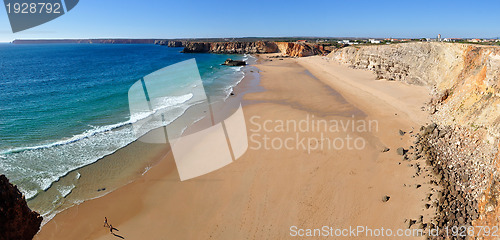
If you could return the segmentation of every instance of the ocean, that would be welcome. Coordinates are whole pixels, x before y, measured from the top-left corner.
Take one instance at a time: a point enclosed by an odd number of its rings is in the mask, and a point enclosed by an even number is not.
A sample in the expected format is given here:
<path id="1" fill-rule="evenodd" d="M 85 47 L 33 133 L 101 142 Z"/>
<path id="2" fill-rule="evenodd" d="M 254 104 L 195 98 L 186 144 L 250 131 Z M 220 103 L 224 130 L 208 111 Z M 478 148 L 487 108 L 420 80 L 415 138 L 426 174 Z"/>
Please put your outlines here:
<path id="1" fill-rule="evenodd" d="M 61 205 L 60 201 L 72 193 L 77 184 L 55 185 L 61 178 L 73 173 L 73 179 L 77 182 L 81 175 L 76 170 L 96 162 L 135 141 L 138 137 L 132 131 L 132 123 L 138 121 L 129 112 L 128 95 L 129 88 L 142 77 L 167 66 L 190 59 L 196 60 L 206 93 L 212 101 L 223 101 L 229 96 L 233 87 L 245 76 L 242 67 L 220 66 L 227 58 L 248 60 L 249 56 L 243 55 L 201 54 L 188 54 L 180 53 L 181 48 L 169 48 L 164 46 L 135 44 L 40 44 L 26 45 L 0 44 L 0 174 L 5 174 L 23 193 L 29 202 L 36 202 L 36 198 L 44 192 L 58 192 L 52 196 L 43 198 L 51 204 L 33 204 L 29 206 L 46 214 L 53 214 L 53 210 Z M 189 107 L 189 91 L 181 96 L 173 96 L 163 102 L 165 109 L 172 105 L 183 106 L 171 110 L 167 123 L 182 115 Z M 190 83 L 174 83 L 185 86 Z"/>

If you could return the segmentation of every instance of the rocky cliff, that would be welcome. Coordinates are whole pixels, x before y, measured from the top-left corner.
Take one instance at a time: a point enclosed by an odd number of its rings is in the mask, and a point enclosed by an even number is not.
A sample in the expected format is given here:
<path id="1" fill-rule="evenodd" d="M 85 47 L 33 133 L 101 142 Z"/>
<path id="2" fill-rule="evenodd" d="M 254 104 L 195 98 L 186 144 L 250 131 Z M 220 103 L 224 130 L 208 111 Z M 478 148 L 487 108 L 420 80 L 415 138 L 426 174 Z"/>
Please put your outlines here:
<path id="1" fill-rule="evenodd" d="M 460 225 L 459 218 L 464 223 L 480 226 L 486 225 L 495 226 L 499 224 L 500 208 L 499 144 L 500 134 L 500 47 L 443 43 L 407 43 L 401 44 L 377 46 L 348 47 L 334 51 L 328 56 L 341 63 L 355 68 L 369 69 L 375 72 L 377 78 L 428 86 L 434 94 L 432 101 L 427 106 L 437 127 L 430 131 L 421 134 L 420 147 L 426 150 L 443 189 L 442 198 L 436 205 L 443 212 L 440 224 L 456 222 L 455 226 Z M 445 212 L 451 205 L 455 210 L 463 207 L 464 212 Z M 457 193 L 462 193 L 461 200 L 456 197 Z M 468 205 L 468 201 L 475 204 Z"/>
<path id="2" fill-rule="evenodd" d="M 305 43 L 283 42 L 276 42 L 277 45 L 280 52 L 284 55 L 294 57 L 303 57 L 321 54 L 328 52 L 322 48 L 324 47 L 314 44 Z"/>
<path id="3" fill-rule="evenodd" d="M 187 53 L 209 53 L 232 54 L 243 54 L 248 53 L 252 54 L 261 53 L 274 53 L 278 51 L 278 48 L 275 43 L 271 42 L 255 41 L 257 42 L 188 42 L 182 52 Z"/>
<path id="4" fill-rule="evenodd" d="M 320 54 L 328 52 L 323 47 L 315 44 L 290 42 L 268 42 L 258 41 L 254 42 L 186 42 L 183 52 L 188 53 L 208 53 L 231 54 L 245 54 L 268 53 L 280 53 L 287 56 L 296 57 L 302 57 Z"/>
<path id="5" fill-rule="evenodd" d="M 43 218 L 37 213 L 30 210 L 24 198 L 16 186 L 12 185 L 4 175 L 0 175 L 0 240 L 31 240 L 38 231 Z"/>

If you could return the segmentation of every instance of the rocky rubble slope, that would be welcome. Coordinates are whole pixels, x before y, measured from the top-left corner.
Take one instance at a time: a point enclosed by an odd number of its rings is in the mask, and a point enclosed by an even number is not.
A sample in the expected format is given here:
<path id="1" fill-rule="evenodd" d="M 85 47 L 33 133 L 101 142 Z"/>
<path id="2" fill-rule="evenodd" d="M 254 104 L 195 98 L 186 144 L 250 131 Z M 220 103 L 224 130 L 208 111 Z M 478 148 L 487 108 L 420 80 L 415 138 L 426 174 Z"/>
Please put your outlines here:
<path id="1" fill-rule="evenodd" d="M 437 177 L 443 190 L 441 198 L 436 204 L 438 215 L 437 225 L 453 225 L 457 226 L 471 224 L 478 226 L 496 226 L 500 221 L 500 196 L 499 157 L 498 152 L 500 133 L 500 47 L 449 43 L 435 43 L 412 43 L 356 47 L 348 47 L 334 51 L 328 56 L 339 62 L 355 68 L 373 70 L 377 78 L 428 86 L 433 93 L 433 98 L 426 107 L 431 112 L 433 121 L 436 125 L 435 132 L 428 133 L 422 132 L 416 142 L 416 147 L 425 148 L 429 162 L 434 168 Z M 458 202 L 456 194 L 461 195 Z M 464 211 L 455 211 L 460 208 Z"/>
<path id="2" fill-rule="evenodd" d="M 0 175 L 0 240 L 11 240 L 15 239 L 20 240 L 31 240 L 33 237 L 39 230 L 40 225 L 42 221 L 42 217 L 37 213 L 30 210 L 24 198 L 16 186 L 12 185 L 4 175 Z"/>

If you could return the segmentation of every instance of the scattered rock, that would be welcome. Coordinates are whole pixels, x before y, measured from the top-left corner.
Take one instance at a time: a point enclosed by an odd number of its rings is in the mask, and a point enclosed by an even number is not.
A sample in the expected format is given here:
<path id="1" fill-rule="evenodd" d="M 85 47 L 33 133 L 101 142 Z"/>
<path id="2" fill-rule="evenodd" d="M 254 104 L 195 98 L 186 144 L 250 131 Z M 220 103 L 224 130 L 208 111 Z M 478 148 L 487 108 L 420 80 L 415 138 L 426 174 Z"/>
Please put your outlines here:
<path id="1" fill-rule="evenodd" d="M 390 149 L 386 147 L 383 147 L 385 148 L 381 151 L 384 152 L 388 152 Z"/>
<path id="2" fill-rule="evenodd" d="M 437 214 L 432 224 L 428 224 L 429 227 L 464 226 L 470 226 L 474 220 L 478 219 L 479 215 L 478 210 L 478 199 L 488 187 L 488 179 L 496 170 L 491 168 L 486 162 L 494 157 L 491 150 L 481 139 L 479 132 L 460 127 L 444 127 L 433 123 L 426 126 L 422 126 L 420 133 L 416 134 L 417 140 L 415 141 L 417 154 L 422 156 L 425 160 L 426 164 L 432 168 L 432 173 L 433 179 L 428 183 L 441 186 L 432 199 L 430 194 L 426 199 L 428 203 L 424 205 L 427 210 L 431 207 L 435 208 Z M 442 235 L 439 239 L 444 239 Z"/>
<path id="3" fill-rule="evenodd" d="M 402 136 L 404 136 L 406 132 L 405 132 L 401 130 L 399 130 L 399 134 Z"/>
<path id="4" fill-rule="evenodd" d="M 382 202 L 386 202 L 389 201 L 390 197 L 391 196 L 386 196 L 388 195 L 384 196 L 382 199 Z"/>
<path id="5" fill-rule="evenodd" d="M 408 224 L 408 228 L 412 228 L 410 227 L 416 223 L 416 220 L 410 219 Z"/>

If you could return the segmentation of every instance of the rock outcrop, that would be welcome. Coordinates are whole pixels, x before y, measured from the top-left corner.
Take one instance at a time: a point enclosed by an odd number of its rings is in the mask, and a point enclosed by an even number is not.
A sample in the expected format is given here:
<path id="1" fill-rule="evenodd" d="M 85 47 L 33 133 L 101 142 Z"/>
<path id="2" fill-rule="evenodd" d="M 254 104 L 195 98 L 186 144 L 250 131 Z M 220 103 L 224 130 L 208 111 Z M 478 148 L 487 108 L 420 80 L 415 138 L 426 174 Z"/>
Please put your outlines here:
<path id="1" fill-rule="evenodd" d="M 153 43 L 157 45 L 162 45 L 170 47 L 185 47 L 187 41 L 183 41 L 167 40 L 157 40 Z"/>
<path id="2" fill-rule="evenodd" d="M 170 47 L 185 47 L 186 43 L 185 41 L 168 41 L 168 42 L 167 46 Z"/>
<path id="3" fill-rule="evenodd" d="M 427 86 L 433 92 L 433 99 L 427 106 L 437 127 L 430 133 L 421 134 L 421 138 L 416 147 L 427 149 L 429 159 L 443 189 L 442 198 L 436 205 L 444 212 L 440 214 L 439 224 L 448 223 L 457 223 L 453 226 L 458 226 L 462 223 L 471 223 L 476 226 L 495 226 L 499 225 L 500 207 L 500 154 L 499 150 L 500 138 L 500 47 L 449 43 L 406 43 L 380 46 L 347 47 L 333 52 L 328 56 L 353 68 L 368 69 L 374 71 L 378 79 L 385 79 Z M 466 210 L 446 212 L 450 205 L 454 209 L 464 209 Z"/>
<path id="4" fill-rule="evenodd" d="M 234 66 L 245 66 L 246 64 L 246 62 L 242 60 L 233 60 L 229 58 L 221 65 Z"/>
<path id="5" fill-rule="evenodd" d="M 16 186 L 12 185 L 4 175 L 0 175 L 0 240 L 31 240 L 39 230 L 43 218 L 37 213 L 30 210 L 23 196 Z"/>

